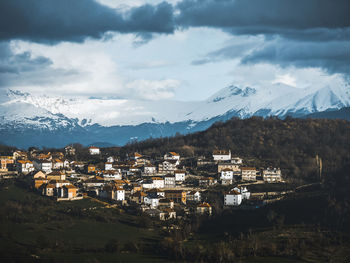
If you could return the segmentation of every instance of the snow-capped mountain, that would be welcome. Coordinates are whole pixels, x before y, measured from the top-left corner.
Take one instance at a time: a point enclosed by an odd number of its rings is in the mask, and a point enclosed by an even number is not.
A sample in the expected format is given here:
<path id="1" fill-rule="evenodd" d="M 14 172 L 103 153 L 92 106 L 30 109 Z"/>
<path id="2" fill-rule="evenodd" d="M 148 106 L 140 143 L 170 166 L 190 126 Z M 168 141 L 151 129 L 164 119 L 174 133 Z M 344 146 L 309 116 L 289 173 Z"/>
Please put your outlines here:
<path id="1" fill-rule="evenodd" d="M 177 132 L 188 133 L 206 129 L 217 120 L 223 121 L 233 117 L 247 118 L 253 116 L 273 116 L 284 117 L 288 115 L 296 117 L 300 117 L 319 112 L 342 109 L 350 106 L 350 87 L 345 85 L 341 86 L 329 86 L 300 89 L 283 84 L 274 84 L 267 87 L 238 87 L 233 85 L 226 87 L 204 101 L 185 102 L 181 101 L 148 101 L 117 99 L 73 98 L 38 96 L 10 90 L 0 97 L 0 132 L 2 136 L 2 143 L 25 147 L 37 143 L 36 145 L 59 146 L 72 142 L 80 142 L 86 144 L 97 142 L 107 142 L 113 144 L 123 144 L 133 139 L 145 139 L 150 137 L 171 136 Z M 27 133 L 32 135 L 34 131 L 40 131 L 45 140 L 39 140 L 39 144 L 31 138 L 26 138 Z M 60 136 L 60 140 L 52 139 L 54 134 Z"/>

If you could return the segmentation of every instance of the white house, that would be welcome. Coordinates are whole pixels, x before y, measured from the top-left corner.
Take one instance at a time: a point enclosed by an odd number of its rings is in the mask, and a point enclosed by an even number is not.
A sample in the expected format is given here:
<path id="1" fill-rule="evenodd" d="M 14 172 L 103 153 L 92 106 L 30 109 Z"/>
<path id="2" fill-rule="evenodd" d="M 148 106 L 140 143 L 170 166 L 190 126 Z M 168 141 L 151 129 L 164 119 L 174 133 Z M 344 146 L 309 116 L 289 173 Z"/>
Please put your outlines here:
<path id="1" fill-rule="evenodd" d="M 162 178 L 156 177 L 152 177 L 153 185 L 152 189 L 153 188 L 164 188 L 165 186 L 164 179 Z"/>
<path id="2" fill-rule="evenodd" d="M 223 180 L 233 180 L 233 176 L 234 174 L 233 170 L 227 168 L 222 170 L 221 171 L 220 179 Z"/>
<path id="3" fill-rule="evenodd" d="M 176 169 L 178 164 L 178 160 L 166 160 L 162 162 L 161 162 L 158 167 L 159 173 L 174 173 L 174 172 Z"/>
<path id="4" fill-rule="evenodd" d="M 156 173 L 156 168 L 155 166 L 150 164 L 147 164 L 143 166 L 143 173 L 147 175 L 151 175 Z"/>
<path id="5" fill-rule="evenodd" d="M 119 187 L 117 187 L 114 192 L 114 200 L 119 201 L 124 201 L 125 199 L 125 190 L 123 188 Z"/>
<path id="6" fill-rule="evenodd" d="M 18 160 L 17 163 L 16 167 L 18 172 L 26 174 L 26 173 L 30 173 L 30 172 L 34 171 L 34 166 L 32 162 L 28 160 Z"/>
<path id="7" fill-rule="evenodd" d="M 109 170 L 103 171 L 103 176 L 105 180 L 121 180 L 122 178 L 122 174 L 120 170 L 120 169 L 116 170 Z"/>
<path id="8" fill-rule="evenodd" d="M 142 187 L 146 189 L 157 188 L 163 188 L 165 187 L 164 180 L 163 178 L 153 177 L 149 180 L 145 180 L 142 184 Z"/>
<path id="9" fill-rule="evenodd" d="M 54 159 L 53 161 L 52 159 L 52 169 L 59 170 L 59 169 L 63 169 L 64 167 L 64 162 L 62 160 L 58 159 Z"/>
<path id="10" fill-rule="evenodd" d="M 164 160 L 175 160 L 177 161 L 177 165 L 181 164 L 180 163 L 180 155 L 178 153 L 174 152 L 169 152 L 164 155 Z"/>
<path id="11" fill-rule="evenodd" d="M 142 182 L 142 188 L 146 189 L 150 189 L 153 188 L 153 182 L 150 178 L 149 180 L 146 180 Z"/>
<path id="12" fill-rule="evenodd" d="M 201 193 L 198 191 L 192 190 L 194 191 L 191 191 L 187 192 L 186 196 L 186 200 L 188 201 L 197 202 L 201 202 Z"/>
<path id="13" fill-rule="evenodd" d="M 150 196 L 149 195 L 145 197 L 144 198 L 144 202 L 145 204 L 151 206 L 149 207 L 154 208 L 158 207 L 159 203 L 159 200 L 164 197 L 152 196 L 154 195 Z"/>
<path id="14" fill-rule="evenodd" d="M 278 168 L 267 168 L 267 169 L 263 171 L 263 179 L 264 181 L 269 183 L 274 182 L 281 182 L 282 180 L 281 174 L 281 170 Z"/>
<path id="15" fill-rule="evenodd" d="M 241 188 L 235 187 L 233 190 L 237 192 L 241 193 L 242 197 L 242 200 L 246 200 L 244 199 L 248 200 L 249 199 L 251 194 L 250 193 L 246 187 L 239 187 Z"/>
<path id="16" fill-rule="evenodd" d="M 148 196 L 156 196 L 164 198 L 165 196 L 165 191 L 163 190 L 158 189 L 154 188 L 147 191 L 147 193 Z"/>
<path id="17" fill-rule="evenodd" d="M 181 182 L 185 181 L 186 175 L 186 171 L 184 170 L 175 170 L 174 175 L 175 173 L 175 181 L 177 182 Z"/>
<path id="18" fill-rule="evenodd" d="M 90 148 L 89 146 L 89 151 L 90 155 L 99 155 L 100 153 L 100 148 L 92 146 Z"/>
<path id="19" fill-rule="evenodd" d="M 234 173 L 234 171 L 228 168 L 221 170 L 220 178 L 222 185 L 229 185 L 233 183 Z"/>
<path id="20" fill-rule="evenodd" d="M 231 163 L 235 164 L 240 165 L 243 163 L 243 159 L 238 157 L 234 157 L 231 159 Z"/>
<path id="21" fill-rule="evenodd" d="M 105 170 L 113 170 L 113 163 L 111 162 L 106 162 L 105 165 Z"/>
<path id="22" fill-rule="evenodd" d="M 214 150 L 212 155 L 215 162 L 216 161 L 226 161 L 231 160 L 231 151 L 229 150 L 230 151 L 224 150 Z"/>
<path id="23" fill-rule="evenodd" d="M 233 190 L 231 190 L 231 191 L 225 194 L 224 197 L 224 205 L 229 206 L 239 206 L 242 202 L 242 194 L 237 191 Z"/>
<path id="24" fill-rule="evenodd" d="M 114 163 L 115 160 L 113 156 L 109 156 L 108 158 L 107 156 L 107 163 Z"/>
<path id="25" fill-rule="evenodd" d="M 37 160 L 37 159 L 33 161 L 34 168 L 37 170 L 40 170 L 45 172 L 46 173 L 50 173 L 52 170 L 52 162 L 48 160 Z"/>
<path id="26" fill-rule="evenodd" d="M 99 195 L 100 197 L 112 200 L 119 201 L 124 201 L 125 199 L 125 191 L 121 186 L 117 187 L 109 185 L 105 185 L 101 191 L 99 191 Z"/>
<path id="27" fill-rule="evenodd" d="M 59 188 L 63 188 L 61 187 L 66 186 L 70 185 L 70 182 L 66 180 L 51 180 L 53 181 L 49 181 L 58 189 Z"/>
<path id="28" fill-rule="evenodd" d="M 66 168 L 70 168 L 70 163 L 67 159 L 63 161 L 63 167 Z"/>
<path id="29" fill-rule="evenodd" d="M 175 175 L 167 174 L 169 175 L 165 175 L 164 178 L 164 187 L 168 188 L 172 188 L 176 186 Z"/>

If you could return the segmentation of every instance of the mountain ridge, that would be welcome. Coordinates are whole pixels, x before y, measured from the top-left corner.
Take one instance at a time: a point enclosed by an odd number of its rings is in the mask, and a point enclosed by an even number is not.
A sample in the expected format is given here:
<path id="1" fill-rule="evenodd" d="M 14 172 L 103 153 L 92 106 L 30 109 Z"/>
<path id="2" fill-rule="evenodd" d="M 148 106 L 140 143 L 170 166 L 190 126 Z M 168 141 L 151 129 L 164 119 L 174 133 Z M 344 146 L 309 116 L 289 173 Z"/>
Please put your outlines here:
<path id="1" fill-rule="evenodd" d="M 34 96 L 30 94 L 11 90 L 7 91 L 7 97 L 2 97 L 0 105 L 0 133 L 5 143 L 19 147 L 40 146 L 60 147 L 69 143 L 78 142 L 88 145 L 97 142 L 118 145 L 122 145 L 134 140 L 142 140 L 150 138 L 173 136 L 177 133 L 186 134 L 207 129 L 214 123 L 218 121 L 225 121 L 233 117 L 244 118 L 255 116 L 266 117 L 275 116 L 281 118 L 288 116 L 295 117 L 318 117 L 317 113 L 324 112 L 337 111 L 350 106 L 350 90 L 349 86 L 335 87 L 328 86 L 310 89 L 301 89 L 278 83 L 267 88 L 241 87 L 231 85 L 219 91 L 204 101 L 196 102 L 156 101 L 131 101 L 116 99 L 109 100 L 93 99 L 82 99 L 44 96 Z M 120 120 L 131 119 L 127 122 L 122 121 L 118 123 L 119 114 L 123 114 Z M 41 140 L 36 138 L 35 133 L 41 135 Z"/>

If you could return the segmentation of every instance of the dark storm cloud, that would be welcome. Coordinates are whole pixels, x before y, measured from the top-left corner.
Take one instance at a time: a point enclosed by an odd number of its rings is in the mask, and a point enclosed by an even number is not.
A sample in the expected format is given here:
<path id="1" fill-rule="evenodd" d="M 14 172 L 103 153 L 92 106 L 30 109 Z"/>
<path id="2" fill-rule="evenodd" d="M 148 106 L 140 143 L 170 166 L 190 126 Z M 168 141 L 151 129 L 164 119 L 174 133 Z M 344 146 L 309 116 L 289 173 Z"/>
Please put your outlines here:
<path id="1" fill-rule="evenodd" d="M 286 37 L 318 39 L 331 39 L 335 38 L 350 39 L 350 31 L 346 28 L 350 26 L 350 1 L 346 0 L 243 0 L 185 0 L 178 4 L 180 12 L 176 19 L 177 23 L 185 27 L 203 26 L 219 28 L 235 34 L 249 34 L 282 35 Z"/>
<path id="2" fill-rule="evenodd" d="M 21 39 L 40 42 L 81 41 L 88 37 L 95 38 L 101 38 L 107 31 L 116 31 L 126 33 L 133 32 L 147 35 L 148 32 L 155 33 L 170 33 L 174 31 L 173 22 L 173 6 L 165 2 L 155 6 L 147 5 L 131 9 L 127 12 L 121 12 L 98 3 L 92 0 L 0 0 L 0 39 L 4 40 L 17 39 Z"/>
<path id="3" fill-rule="evenodd" d="M 341 73 L 350 75 L 348 63 L 350 51 L 350 0 L 184 0 L 174 7 L 166 1 L 157 5 L 145 5 L 124 11 L 105 6 L 93 0 L 0 0 L 0 40 L 7 41 L 18 39 L 46 43 L 57 43 L 61 41 L 71 41 L 80 42 L 87 38 L 107 38 L 109 32 L 134 33 L 139 39 L 135 44 L 142 44 L 151 39 L 157 33 L 172 33 L 176 28 L 199 27 L 208 27 L 220 29 L 233 35 L 263 35 L 264 39 L 260 46 L 256 47 L 253 43 L 239 43 L 240 39 L 235 39 L 233 43 L 212 52 L 192 62 L 193 66 L 228 59 L 239 59 L 245 64 L 265 62 L 277 64 L 285 67 L 291 65 L 299 67 L 320 67 L 331 73 Z M 31 58 L 27 52 L 20 55 L 14 55 L 12 63 L 1 63 L 0 72 L 29 72 L 43 64 L 45 69 L 49 69 L 50 61 L 43 58 Z"/>
<path id="4" fill-rule="evenodd" d="M 14 85 L 18 86 L 22 85 L 41 84 L 51 84 L 58 81 L 62 82 L 78 75 L 78 72 L 70 70 L 58 69 L 50 67 L 52 65 L 52 61 L 48 58 L 41 56 L 37 57 L 33 57 L 30 52 L 25 52 L 17 54 L 14 54 L 11 49 L 8 42 L 0 42 L 0 87 L 5 87 L 10 85 Z"/>
<path id="5" fill-rule="evenodd" d="M 294 66 L 302 68 L 307 67 L 319 67 L 331 73 L 341 73 L 346 76 L 350 76 L 350 0 L 237 0 L 233 1 L 225 0 L 184 0 L 177 6 L 181 13 L 176 18 L 176 22 L 183 27 L 198 27 L 203 26 L 221 29 L 234 35 L 263 35 L 265 40 L 261 43 L 248 45 L 229 44 L 222 48 L 211 52 L 192 62 L 193 66 L 217 61 L 233 59 L 240 59 L 243 64 L 266 63 L 277 64 L 283 67 Z"/>
<path id="6" fill-rule="evenodd" d="M 342 73 L 346 75 L 350 75 L 350 47 L 349 42 L 343 41 L 328 41 L 327 44 L 316 42 L 308 42 L 296 41 L 281 39 L 276 39 L 276 40 L 266 43 L 262 48 L 256 49 L 242 59 L 242 63 L 251 64 L 266 62 L 277 64 L 283 67 L 287 67 L 291 65 L 303 68 L 312 67 L 316 67 L 324 69 L 330 73 Z"/>
<path id="7" fill-rule="evenodd" d="M 177 12 L 175 16 L 173 6 L 166 2 L 155 5 L 145 5 L 131 9 L 125 12 L 105 6 L 93 0 L 0 0 L 0 39 L 6 40 L 15 39 L 22 39 L 43 42 L 74 41 L 83 41 L 86 37 L 99 38 L 103 37 L 106 32 L 113 31 L 125 33 L 136 33 L 147 39 L 154 33 L 172 33 L 177 27 L 197 27 L 204 26 L 218 28 L 236 34 L 251 34 L 280 35 L 290 38 L 301 38 L 325 40 L 330 39 L 350 39 L 350 33 L 350 1 L 346 0 L 184 0 L 176 6 Z"/>
<path id="8" fill-rule="evenodd" d="M 13 54 L 10 48 L 8 43 L 1 42 L 0 45 L 0 74 L 7 73 L 17 74 L 21 72 L 32 71 L 36 70 L 39 68 L 46 67 L 52 64 L 52 62 L 49 58 L 41 57 L 31 58 L 30 52 L 25 52 L 18 54 Z"/>
<path id="9" fill-rule="evenodd" d="M 232 40 L 232 43 L 217 50 L 210 52 L 203 57 L 199 59 L 192 61 L 191 65 L 200 65 L 220 61 L 222 60 L 237 59 L 241 58 L 245 56 L 258 46 L 264 43 L 264 39 L 255 37 L 246 39 L 238 38 Z"/>

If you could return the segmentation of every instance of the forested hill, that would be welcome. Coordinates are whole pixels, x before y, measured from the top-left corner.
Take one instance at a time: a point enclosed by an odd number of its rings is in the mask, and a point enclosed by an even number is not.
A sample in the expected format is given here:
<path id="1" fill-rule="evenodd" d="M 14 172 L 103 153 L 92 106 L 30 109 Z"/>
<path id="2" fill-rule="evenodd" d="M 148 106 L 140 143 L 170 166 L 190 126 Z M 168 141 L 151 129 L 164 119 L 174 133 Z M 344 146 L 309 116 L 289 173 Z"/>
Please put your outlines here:
<path id="1" fill-rule="evenodd" d="M 205 155 L 209 156 L 214 149 L 231 149 L 233 155 L 237 155 L 251 160 L 253 165 L 272 165 L 279 166 L 289 178 L 300 179 L 308 181 L 316 180 L 317 176 L 316 154 L 323 159 L 323 172 L 324 176 L 344 168 L 350 159 L 350 122 L 343 120 L 313 119 L 301 119 L 287 118 L 283 120 L 276 118 L 265 119 L 257 117 L 246 119 L 232 119 L 224 123 L 217 123 L 205 131 L 183 136 L 177 136 L 169 138 L 151 139 L 141 142 L 130 144 L 120 149 L 124 152 L 138 151 L 146 155 L 160 155 L 168 151 L 177 151 L 183 156 Z"/>

